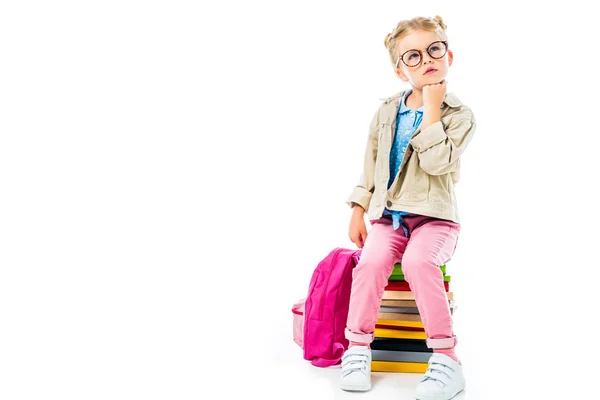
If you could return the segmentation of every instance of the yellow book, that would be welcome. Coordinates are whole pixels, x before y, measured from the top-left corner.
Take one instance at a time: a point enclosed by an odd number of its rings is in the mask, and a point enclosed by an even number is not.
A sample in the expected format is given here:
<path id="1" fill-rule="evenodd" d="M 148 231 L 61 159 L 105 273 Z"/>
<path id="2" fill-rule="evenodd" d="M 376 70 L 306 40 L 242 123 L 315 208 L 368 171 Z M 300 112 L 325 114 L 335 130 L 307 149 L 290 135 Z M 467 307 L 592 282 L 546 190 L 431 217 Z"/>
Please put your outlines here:
<path id="1" fill-rule="evenodd" d="M 425 373 L 428 367 L 428 363 L 397 362 L 385 361 L 371 361 L 371 371 L 376 372 L 388 372 L 411 373 Z"/>
<path id="2" fill-rule="evenodd" d="M 400 327 L 404 327 L 419 328 L 424 329 L 424 324 L 420 321 L 409 321 L 405 320 L 385 319 L 377 319 L 376 321 L 376 325 L 396 326 Z"/>
<path id="3" fill-rule="evenodd" d="M 419 339 L 426 340 L 428 335 L 423 331 L 414 331 L 398 329 L 391 329 L 379 328 L 375 327 L 374 338 L 387 338 L 410 339 Z"/>

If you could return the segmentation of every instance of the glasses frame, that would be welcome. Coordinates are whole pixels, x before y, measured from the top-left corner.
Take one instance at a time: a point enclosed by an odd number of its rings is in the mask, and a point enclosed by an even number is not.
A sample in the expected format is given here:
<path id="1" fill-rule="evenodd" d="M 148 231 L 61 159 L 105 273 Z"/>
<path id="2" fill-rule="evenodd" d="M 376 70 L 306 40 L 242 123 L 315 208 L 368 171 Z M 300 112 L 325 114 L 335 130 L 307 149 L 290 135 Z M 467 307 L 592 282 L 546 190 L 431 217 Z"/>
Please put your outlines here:
<path id="1" fill-rule="evenodd" d="M 397 69 L 400 61 L 401 59 L 403 63 L 403 64 L 410 68 L 412 68 L 416 67 L 420 65 L 423 59 L 423 53 L 421 50 L 417 49 L 410 49 L 400 55 L 399 56 L 396 63 L 396 67 Z M 432 42 L 427 48 L 426 51 L 431 58 L 436 59 L 440 59 L 444 57 L 447 53 L 448 51 L 448 41 L 442 40 Z M 420 54 L 420 59 L 418 63 L 412 66 L 410 66 L 403 60 L 403 56 L 407 53 L 412 51 L 416 51 Z M 430 52 L 430 47 L 437 43 L 443 43 L 445 46 L 446 50 L 444 54 L 440 57 L 433 57 Z"/>

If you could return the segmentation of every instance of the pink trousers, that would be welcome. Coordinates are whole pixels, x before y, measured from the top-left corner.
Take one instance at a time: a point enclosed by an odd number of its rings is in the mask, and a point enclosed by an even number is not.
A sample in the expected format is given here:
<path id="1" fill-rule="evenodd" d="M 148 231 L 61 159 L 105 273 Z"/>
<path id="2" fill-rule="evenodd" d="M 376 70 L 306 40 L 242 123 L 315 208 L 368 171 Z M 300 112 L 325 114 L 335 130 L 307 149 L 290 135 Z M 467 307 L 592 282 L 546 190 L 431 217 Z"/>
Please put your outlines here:
<path id="1" fill-rule="evenodd" d="M 414 295 L 427 337 L 428 346 L 434 348 L 453 348 L 456 343 L 448 301 L 443 282 L 443 275 L 439 266 L 449 261 L 455 251 L 461 226 L 451 221 L 413 214 L 403 216 L 403 222 L 408 229 L 408 238 L 401 227 L 394 231 L 391 219 L 383 218 L 371 221 L 372 226 L 363 247 L 359 261 L 353 272 L 353 279 L 347 324 L 345 335 L 351 342 L 371 343 L 385 286 L 387 285 L 395 263 L 401 262 L 404 275 Z"/>

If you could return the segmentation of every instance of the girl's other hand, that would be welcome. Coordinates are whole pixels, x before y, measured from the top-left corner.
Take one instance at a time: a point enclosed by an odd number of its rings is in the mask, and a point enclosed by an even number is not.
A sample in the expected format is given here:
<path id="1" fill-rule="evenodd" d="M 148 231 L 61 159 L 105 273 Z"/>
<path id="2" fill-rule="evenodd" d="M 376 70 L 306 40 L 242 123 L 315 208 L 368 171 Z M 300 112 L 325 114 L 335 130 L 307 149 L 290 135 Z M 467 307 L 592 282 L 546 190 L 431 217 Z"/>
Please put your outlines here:
<path id="1" fill-rule="evenodd" d="M 365 210 L 359 205 L 354 206 L 349 228 L 349 237 L 352 242 L 359 248 L 363 247 L 367 237 L 367 231 L 364 219 L 364 214 Z"/>

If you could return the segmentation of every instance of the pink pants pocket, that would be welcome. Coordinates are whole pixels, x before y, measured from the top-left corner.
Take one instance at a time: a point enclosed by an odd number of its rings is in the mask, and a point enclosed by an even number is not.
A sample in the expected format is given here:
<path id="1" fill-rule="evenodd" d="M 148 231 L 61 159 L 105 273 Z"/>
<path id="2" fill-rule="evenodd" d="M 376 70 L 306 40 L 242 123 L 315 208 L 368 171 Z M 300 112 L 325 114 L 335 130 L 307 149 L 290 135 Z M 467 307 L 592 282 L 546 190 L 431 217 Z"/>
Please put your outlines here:
<path id="1" fill-rule="evenodd" d="M 293 318 L 293 341 L 301 347 L 299 348 L 303 348 L 304 319 L 305 303 L 305 297 L 294 304 L 292 308 Z"/>

